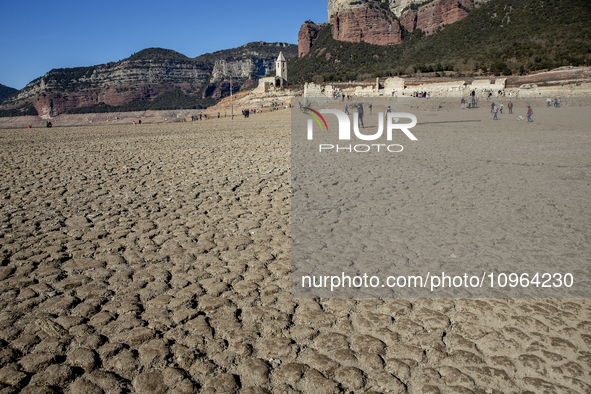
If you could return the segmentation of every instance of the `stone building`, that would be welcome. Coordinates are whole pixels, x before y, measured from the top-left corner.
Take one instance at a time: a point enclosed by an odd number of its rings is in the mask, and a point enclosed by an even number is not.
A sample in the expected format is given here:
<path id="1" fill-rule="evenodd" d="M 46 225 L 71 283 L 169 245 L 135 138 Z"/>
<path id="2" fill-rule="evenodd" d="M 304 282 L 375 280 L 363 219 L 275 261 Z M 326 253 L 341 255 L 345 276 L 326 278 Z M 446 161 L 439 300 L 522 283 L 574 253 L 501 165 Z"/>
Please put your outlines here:
<path id="1" fill-rule="evenodd" d="M 276 75 L 273 77 L 267 77 L 259 79 L 258 87 L 253 91 L 256 93 L 266 93 L 281 88 L 285 87 L 287 84 L 287 61 L 281 51 L 278 57 L 275 62 L 275 71 Z"/>
<path id="2" fill-rule="evenodd" d="M 287 82 L 287 62 L 282 52 L 281 51 L 275 63 L 276 71 L 276 82 L 275 84 L 277 88 L 278 86 L 278 82 L 280 87 L 286 86 Z"/>

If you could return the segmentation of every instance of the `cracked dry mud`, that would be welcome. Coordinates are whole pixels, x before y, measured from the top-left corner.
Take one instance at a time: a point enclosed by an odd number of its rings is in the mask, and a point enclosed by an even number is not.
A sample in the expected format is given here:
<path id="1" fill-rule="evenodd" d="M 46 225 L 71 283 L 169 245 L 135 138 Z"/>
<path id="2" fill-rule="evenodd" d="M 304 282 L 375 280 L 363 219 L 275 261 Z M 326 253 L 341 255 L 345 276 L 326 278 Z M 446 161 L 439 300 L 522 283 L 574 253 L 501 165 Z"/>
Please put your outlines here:
<path id="1" fill-rule="evenodd" d="M 587 299 L 358 299 L 293 299 L 290 294 L 290 119 L 287 110 L 243 119 L 141 126 L 100 126 L 43 130 L 5 130 L 0 133 L 2 176 L 0 202 L 0 393 L 139 393 L 144 394 L 205 393 L 591 393 L 591 302 Z M 455 130 L 441 130 L 453 137 Z"/>

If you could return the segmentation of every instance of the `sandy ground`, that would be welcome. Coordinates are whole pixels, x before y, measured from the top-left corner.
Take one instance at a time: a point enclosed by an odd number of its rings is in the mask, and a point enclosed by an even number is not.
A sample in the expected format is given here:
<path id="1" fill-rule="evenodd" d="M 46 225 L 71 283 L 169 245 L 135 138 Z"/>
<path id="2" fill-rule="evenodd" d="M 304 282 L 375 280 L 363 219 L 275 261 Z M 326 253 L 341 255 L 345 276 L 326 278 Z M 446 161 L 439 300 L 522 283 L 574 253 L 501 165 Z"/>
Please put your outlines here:
<path id="1" fill-rule="evenodd" d="M 0 195 L 0 393 L 333 393 L 591 393 L 591 301 L 587 299 L 295 299 L 290 295 L 290 112 L 279 111 L 250 117 L 203 122 L 0 130 L 2 177 Z M 474 159 L 496 160 L 506 174 L 521 174 L 524 166 L 535 165 L 535 171 L 552 177 L 566 165 L 576 192 L 571 203 L 560 207 L 562 226 L 572 226 L 560 242 L 573 245 L 572 258 L 589 259 L 580 251 L 590 243 L 589 200 L 580 200 L 581 190 L 589 190 L 591 175 L 589 107 L 566 107 L 549 113 L 538 102 L 533 125 L 515 119 L 526 111 L 522 107 L 494 122 L 488 108 L 461 111 L 456 106 L 431 107 L 417 115 L 425 124 L 415 130 L 426 141 L 448 147 L 455 143 L 474 144 Z M 448 197 L 450 176 L 463 170 L 460 160 L 445 160 L 454 154 L 432 149 L 430 176 L 439 176 L 438 188 L 410 190 L 408 199 Z M 457 199 L 476 198 L 466 215 L 492 215 L 487 197 L 457 192 Z M 540 212 L 528 212 L 526 200 L 520 218 L 530 228 L 545 228 L 547 222 Z M 570 190 L 551 188 L 545 198 L 558 200 Z M 476 128 L 473 123 L 445 123 L 468 118 L 480 121 Z M 552 127 L 551 119 L 562 118 L 563 128 Z M 482 151 L 481 140 L 487 141 L 495 150 Z M 534 154 L 546 150 L 542 167 Z M 511 235 L 527 237 L 520 227 Z M 418 174 L 414 182 L 425 182 Z"/>

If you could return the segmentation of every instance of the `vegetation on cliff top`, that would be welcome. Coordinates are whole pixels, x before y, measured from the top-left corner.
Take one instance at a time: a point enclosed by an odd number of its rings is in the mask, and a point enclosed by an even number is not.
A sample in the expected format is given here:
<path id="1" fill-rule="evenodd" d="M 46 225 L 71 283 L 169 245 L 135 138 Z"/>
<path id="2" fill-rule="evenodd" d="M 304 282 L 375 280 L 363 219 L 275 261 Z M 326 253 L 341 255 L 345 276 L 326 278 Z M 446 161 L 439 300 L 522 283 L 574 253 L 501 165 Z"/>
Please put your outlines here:
<path id="1" fill-rule="evenodd" d="M 32 103 L 27 102 L 18 107 L 12 109 L 4 110 L 0 110 L 0 117 L 25 116 L 30 115 L 37 116 L 38 112 L 35 108 Z"/>
<path id="2" fill-rule="evenodd" d="M 288 62 L 291 82 L 350 80 L 371 76 L 389 76 L 423 72 L 453 71 L 464 75 L 483 72 L 498 75 L 522 74 L 539 70 L 571 65 L 589 65 L 591 61 L 591 9 L 587 0 L 493 0 L 472 11 L 466 18 L 448 26 L 434 35 L 424 36 L 419 30 L 412 33 L 405 32 L 403 44 L 393 46 L 385 46 L 337 41 L 332 38 L 330 25 L 324 29 L 307 56 Z"/>
<path id="3" fill-rule="evenodd" d="M 139 60 L 162 61 L 189 62 L 193 60 L 188 57 L 184 55 L 173 50 L 160 48 L 148 48 L 133 54 L 125 60 L 134 61 Z"/>
<path id="4" fill-rule="evenodd" d="M 252 42 L 239 47 L 201 55 L 195 58 L 195 60 L 209 64 L 211 64 L 221 59 L 228 61 L 238 60 L 254 56 L 261 57 L 276 57 L 281 50 L 287 59 L 293 58 L 297 58 L 298 54 L 298 46 L 294 44 L 278 43 Z"/>
<path id="5" fill-rule="evenodd" d="M 18 92 L 18 90 L 4 85 L 0 84 L 0 104 L 5 98 L 9 97 Z"/>

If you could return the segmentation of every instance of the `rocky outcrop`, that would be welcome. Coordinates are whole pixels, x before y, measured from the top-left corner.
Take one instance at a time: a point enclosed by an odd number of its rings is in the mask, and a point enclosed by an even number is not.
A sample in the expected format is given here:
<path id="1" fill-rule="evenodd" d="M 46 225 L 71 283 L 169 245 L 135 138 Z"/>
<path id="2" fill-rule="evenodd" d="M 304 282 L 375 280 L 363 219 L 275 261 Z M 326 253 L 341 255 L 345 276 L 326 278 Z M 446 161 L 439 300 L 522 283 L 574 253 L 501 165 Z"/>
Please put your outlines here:
<path id="1" fill-rule="evenodd" d="M 341 12 L 351 10 L 363 8 L 367 8 L 370 3 L 375 3 L 375 1 L 373 0 L 370 2 L 366 1 L 352 0 L 328 0 L 328 4 L 327 8 L 328 14 L 328 22 L 332 21 L 333 17 Z"/>
<path id="2" fill-rule="evenodd" d="M 417 29 L 421 29 L 427 35 L 435 33 L 441 28 L 465 18 L 473 8 L 473 4 L 471 0 L 436 0 L 423 6 L 421 6 L 416 10 L 411 9 L 401 15 L 401 23 L 407 30 L 411 32 Z"/>
<path id="3" fill-rule="evenodd" d="M 334 15 L 344 11 L 362 8 L 373 7 L 378 8 L 382 7 L 387 8 L 399 18 L 405 13 L 410 10 L 417 10 L 439 0 L 328 0 L 328 4 L 327 8 L 328 14 L 328 21 L 330 22 Z M 470 0 L 470 3 L 475 5 L 477 7 L 484 3 L 488 2 L 490 0 Z M 464 3 L 465 6 L 468 6 Z"/>
<path id="4" fill-rule="evenodd" d="M 365 42 L 382 45 L 399 44 L 402 40 L 402 28 L 410 32 L 419 29 L 426 34 L 432 34 L 450 24 L 465 18 L 472 9 L 490 0 L 389 0 L 385 2 L 381 0 L 328 0 L 328 22 L 332 24 L 333 37 L 338 40 L 354 42 Z M 300 31 L 302 38 L 307 40 L 301 49 L 309 52 L 308 30 L 303 25 Z"/>
<path id="5" fill-rule="evenodd" d="M 332 34 L 334 39 L 342 41 L 355 42 L 362 42 L 381 45 L 387 45 L 398 44 L 402 42 L 402 31 L 399 21 L 395 19 L 388 19 L 381 11 L 371 8 L 356 8 L 354 9 L 346 10 L 333 15 L 332 28 Z"/>
<path id="6" fill-rule="evenodd" d="M 300 58 L 304 56 L 309 53 L 311 48 L 316 40 L 317 40 L 320 33 L 324 28 L 327 24 L 316 24 L 312 22 L 308 21 L 303 24 L 300 29 L 298 35 L 298 57 Z"/>
<path id="7" fill-rule="evenodd" d="M 407 31 L 411 32 L 417 29 L 417 14 L 418 14 L 417 10 L 411 9 L 410 9 L 404 13 L 405 14 L 400 17 L 400 22 L 401 24 Z"/>
<path id="8" fill-rule="evenodd" d="M 144 100 L 151 100 L 163 93 L 176 89 L 180 89 L 188 93 L 192 90 L 195 85 L 199 86 L 208 80 L 210 73 L 198 65 L 183 61 L 135 60 L 127 59 L 117 63 L 113 63 L 86 68 L 63 69 L 53 70 L 28 84 L 12 101 L 17 102 L 32 102 L 40 116 L 46 115 L 55 116 L 76 108 L 92 106 L 101 103 L 111 106 L 118 106 Z M 11 103 L 7 101 L 4 105 Z"/>

